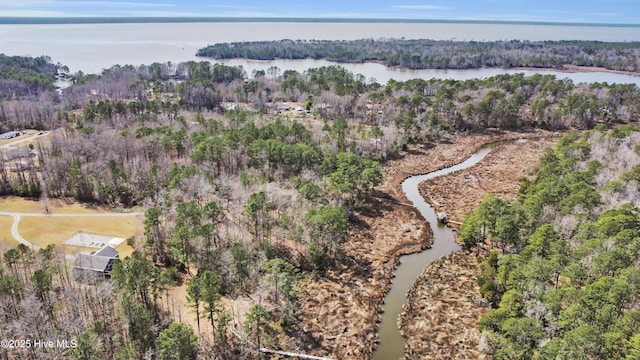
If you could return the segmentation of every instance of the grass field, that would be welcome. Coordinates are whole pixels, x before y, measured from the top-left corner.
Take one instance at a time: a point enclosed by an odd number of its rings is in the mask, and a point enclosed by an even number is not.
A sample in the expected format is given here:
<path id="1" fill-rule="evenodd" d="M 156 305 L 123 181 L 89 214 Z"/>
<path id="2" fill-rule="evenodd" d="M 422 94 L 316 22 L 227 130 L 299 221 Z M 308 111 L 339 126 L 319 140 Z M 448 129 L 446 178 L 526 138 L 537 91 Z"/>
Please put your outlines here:
<path id="1" fill-rule="evenodd" d="M 10 230 L 13 222 L 13 218 L 9 216 L 0 216 L 0 244 L 3 244 L 7 246 L 12 247 L 19 243 L 11 236 L 11 232 Z"/>
<path id="2" fill-rule="evenodd" d="M 86 249 L 61 243 L 79 231 L 81 231 L 103 235 L 126 238 L 136 235 L 140 225 L 140 221 L 137 216 L 117 217 L 108 217 L 54 217 L 22 217 L 18 229 L 22 236 L 36 246 L 43 247 L 49 244 L 55 244 L 60 250 L 70 254 L 76 253 L 79 251 L 95 251 L 95 249 Z M 132 249 L 123 242 L 118 248 L 122 257 L 132 254 Z"/>
<path id="3" fill-rule="evenodd" d="M 46 207 L 44 201 L 33 200 L 17 197 L 2 197 L 0 200 L 0 211 L 28 213 L 38 213 L 45 214 L 47 209 L 50 214 L 87 214 L 112 212 L 114 210 L 90 204 L 80 203 L 73 201 L 66 202 L 66 201 L 58 199 L 51 199 L 46 202 Z M 141 209 L 132 209 L 130 211 L 138 211 Z"/>
<path id="4" fill-rule="evenodd" d="M 29 217 L 25 216 L 20 219 L 19 232 L 25 239 L 38 246 L 43 247 L 49 244 L 56 244 L 59 250 L 69 254 L 73 254 L 83 251 L 93 251 L 96 249 L 88 249 L 71 246 L 63 245 L 62 241 L 79 231 L 83 231 L 126 238 L 136 235 L 140 224 L 136 216 L 126 217 L 54 218 Z M 50 214 L 85 214 L 108 213 L 109 209 L 74 202 L 70 203 L 60 200 L 49 200 L 47 207 Z M 15 197 L 0 198 L 0 211 L 24 213 L 45 213 L 45 205 L 40 201 Z M 6 216 L 0 216 L 0 243 L 11 248 L 18 244 L 11 234 L 12 217 Z M 132 249 L 124 243 L 117 248 L 123 257 L 131 254 Z"/>

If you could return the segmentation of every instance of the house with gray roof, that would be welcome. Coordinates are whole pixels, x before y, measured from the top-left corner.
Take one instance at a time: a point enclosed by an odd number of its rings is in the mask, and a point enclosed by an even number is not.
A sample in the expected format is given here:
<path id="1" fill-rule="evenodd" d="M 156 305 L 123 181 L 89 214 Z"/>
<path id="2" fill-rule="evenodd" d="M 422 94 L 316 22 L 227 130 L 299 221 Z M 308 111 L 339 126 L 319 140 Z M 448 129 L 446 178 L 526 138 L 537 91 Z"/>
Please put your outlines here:
<path id="1" fill-rule="evenodd" d="M 21 132 L 17 131 L 11 131 L 1 134 L 0 135 L 0 139 L 3 140 L 8 140 L 17 137 L 21 135 Z"/>
<path id="2" fill-rule="evenodd" d="M 110 278 L 115 262 L 119 259 L 119 255 L 118 251 L 109 245 L 106 245 L 97 251 L 87 254 L 81 254 L 76 257 L 72 268 L 72 272 L 76 281 L 84 283 L 92 283 L 101 278 L 103 279 Z"/>

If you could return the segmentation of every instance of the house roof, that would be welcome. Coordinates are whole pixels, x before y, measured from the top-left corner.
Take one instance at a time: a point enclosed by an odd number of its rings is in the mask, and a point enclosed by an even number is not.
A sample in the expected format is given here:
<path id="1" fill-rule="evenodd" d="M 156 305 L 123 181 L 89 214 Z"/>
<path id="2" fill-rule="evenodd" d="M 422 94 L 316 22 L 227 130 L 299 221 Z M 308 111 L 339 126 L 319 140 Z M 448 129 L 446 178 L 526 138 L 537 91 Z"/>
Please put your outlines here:
<path id="1" fill-rule="evenodd" d="M 109 245 L 106 245 L 98 251 L 92 254 L 94 256 L 105 257 L 112 258 L 116 259 L 120 257 L 118 251 Z"/>
<path id="2" fill-rule="evenodd" d="M 2 134 L 0 134 L 0 138 L 5 139 L 9 139 L 20 135 L 20 132 L 16 131 L 10 131 Z"/>
<path id="3" fill-rule="evenodd" d="M 95 271 L 100 272 L 104 272 L 111 271 L 116 258 L 92 255 L 80 254 L 75 259 L 73 267 L 76 269 L 82 269 Z"/>

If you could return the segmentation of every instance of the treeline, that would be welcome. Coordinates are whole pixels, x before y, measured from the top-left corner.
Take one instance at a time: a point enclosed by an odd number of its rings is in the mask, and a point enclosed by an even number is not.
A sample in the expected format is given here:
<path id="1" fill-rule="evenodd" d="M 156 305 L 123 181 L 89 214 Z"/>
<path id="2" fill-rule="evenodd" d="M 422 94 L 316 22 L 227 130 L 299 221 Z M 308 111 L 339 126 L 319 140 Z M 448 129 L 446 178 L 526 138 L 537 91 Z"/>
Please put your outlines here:
<path id="1" fill-rule="evenodd" d="M 88 104 L 103 101 L 101 107 L 108 105 L 104 110 L 122 116 L 121 106 L 127 106 L 130 101 L 165 100 L 179 96 L 182 104 L 188 108 L 215 110 L 219 108 L 221 102 L 227 97 L 218 90 L 220 86 L 234 81 L 241 82 L 247 75 L 241 67 L 233 67 L 205 62 L 188 62 L 176 64 L 167 63 L 163 64 L 156 63 L 148 66 L 115 65 L 99 74 L 86 74 L 81 71 L 69 76 L 73 86 L 66 88 L 62 96 L 53 90 L 53 86 L 41 88 L 34 94 L 35 88 L 23 81 L 9 80 L 13 90 L 0 93 L 11 97 L 0 103 L 0 131 L 18 130 L 27 128 L 40 129 L 52 129 L 70 121 L 70 111 L 82 109 Z M 173 94 L 165 99 L 155 99 L 154 94 Z M 54 80 L 55 72 L 49 76 Z M 18 88 L 27 90 L 18 92 Z M 178 106 L 174 101 L 174 108 Z"/>
<path id="2" fill-rule="evenodd" d="M 479 321 L 483 334 L 483 351 L 497 359 L 529 358 L 636 359 L 640 353 L 640 314 L 638 307 L 638 295 L 640 291 L 640 270 L 638 266 L 640 247 L 639 175 L 640 171 L 640 128 L 626 125 L 606 131 L 603 127 L 579 135 L 571 133 L 560 140 L 556 148 L 544 153 L 534 181 L 523 181 L 520 198 L 516 201 L 509 201 L 490 196 L 465 219 L 461 234 L 466 244 L 471 247 L 487 239 L 498 249 L 481 258 L 478 281 L 482 293 L 494 309 Z"/>
<path id="3" fill-rule="evenodd" d="M 9 56 L 0 53 L 0 99 L 6 99 L 38 94 L 43 91 L 54 89 L 54 82 L 58 67 L 51 63 L 51 59 L 45 56 L 35 57 Z"/>
<path id="4" fill-rule="evenodd" d="M 255 164 L 280 171 L 262 157 L 289 161 L 284 171 L 303 168 L 301 163 L 292 163 L 291 155 L 303 150 L 308 161 L 318 158 L 310 144 L 281 144 L 265 138 L 254 144 L 233 140 L 192 138 L 198 126 L 208 126 L 202 116 L 218 118 L 230 108 L 244 108 L 239 112 L 230 112 L 226 127 L 215 125 L 217 131 L 230 132 L 274 114 L 283 101 L 298 102 L 323 124 L 313 132 L 316 145 L 323 138 L 327 146 L 335 151 L 346 150 L 368 158 L 383 159 L 396 154 L 409 144 L 435 139 L 448 132 L 482 131 L 488 128 L 511 129 L 527 128 L 564 129 L 571 128 L 588 129 L 600 123 L 609 124 L 631 122 L 640 114 L 640 93 L 637 86 L 601 83 L 578 84 L 549 75 L 500 75 L 489 78 L 462 81 L 417 79 L 401 82 L 391 80 L 385 85 L 367 83 L 362 75 L 355 75 L 338 66 L 310 69 L 304 73 L 288 70 L 280 74 L 278 69 L 255 73 L 253 78 L 245 79 L 241 68 L 191 62 L 183 64 L 155 64 L 138 67 L 114 67 L 66 89 L 61 99 L 44 97 L 38 100 L 39 107 L 17 100 L 0 103 L 0 114 L 11 118 L 4 124 L 19 128 L 65 128 L 65 138 L 54 139 L 48 148 L 37 149 L 44 175 L 37 177 L 28 149 L 5 151 L 0 160 L 0 193 L 25 196 L 72 197 L 80 200 L 129 206 L 139 204 L 157 189 L 155 175 L 148 173 L 154 163 L 166 172 L 175 157 L 194 160 L 206 162 L 214 174 Z M 143 166 L 137 165 L 142 157 L 146 160 Z M 102 157 L 110 161 L 95 162 Z"/>
<path id="5" fill-rule="evenodd" d="M 638 71 L 640 64 L 638 60 L 640 53 L 640 42 L 559 41 L 523 41 L 517 40 L 488 42 L 416 39 L 364 39 L 347 41 L 343 40 L 292 40 L 225 43 L 214 44 L 198 50 L 196 55 L 218 59 L 241 58 L 263 60 L 286 59 L 325 59 L 331 61 L 346 63 L 381 62 L 388 66 L 395 66 L 414 69 L 471 69 L 485 67 L 512 68 L 516 67 L 555 68 L 562 69 L 563 65 L 592 66 L 623 71 Z"/>

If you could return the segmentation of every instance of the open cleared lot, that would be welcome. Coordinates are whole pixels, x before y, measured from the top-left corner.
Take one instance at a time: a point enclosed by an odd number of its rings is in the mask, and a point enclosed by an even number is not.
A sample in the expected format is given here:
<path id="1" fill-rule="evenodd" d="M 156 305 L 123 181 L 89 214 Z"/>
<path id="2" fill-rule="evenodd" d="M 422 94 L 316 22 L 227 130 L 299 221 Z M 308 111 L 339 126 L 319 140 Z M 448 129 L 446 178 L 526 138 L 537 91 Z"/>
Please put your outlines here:
<path id="1" fill-rule="evenodd" d="M 62 243 L 80 231 L 93 234 L 108 236 L 110 239 L 114 237 L 127 238 L 136 235 L 139 227 L 140 221 L 136 216 L 116 217 L 101 216 L 99 217 L 87 217 L 83 218 L 79 217 L 22 217 L 18 229 L 20 233 L 25 239 L 38 246 L 43 247 L 49 244 L 54 244 L 65 253 L 77 253 L 79 250 L 84 251 L 95 251 L 91 247 L 84 248 L 76 246 L 66 245 Z M 122 257 L 131 254 L 132 249 L 123 242 L 117 248 Z"/>
<path id="2" fill-rule="evenodd" d="M 66 202 L 64 200 L 54 199 L 45 201 L 33 200 L 17 197 L 2 197 L 0 200 L 0 211 L 27 213 L 38 213 L 45 214 L 47 209 L 49 214 L 82 214 L 105 213 L 113 211 L 108 209 L 90 204 L 79 203 L 74 201 Z"/>
<path id="3" fill-rule="evenodd" d="M 32 140 L 37 141 L 42 139 L 48 136 L 52 132 L 48 131 L 43 131 L 32 129 L 20 131 L 20 135 L 10 139 L 0 139 L 0 146 L 2 146 L 17 143 L 21 143 L 26 142 L 32 139 Z"/>
<path id="4" fill-rule="evenodd" d="M 0 244 L 5 244 L 12 247 L 19 243 L 11 236 L 11 232 L 10 230 L 13 222 L 13 218 L 8 216 L 0 216 Z"/>

